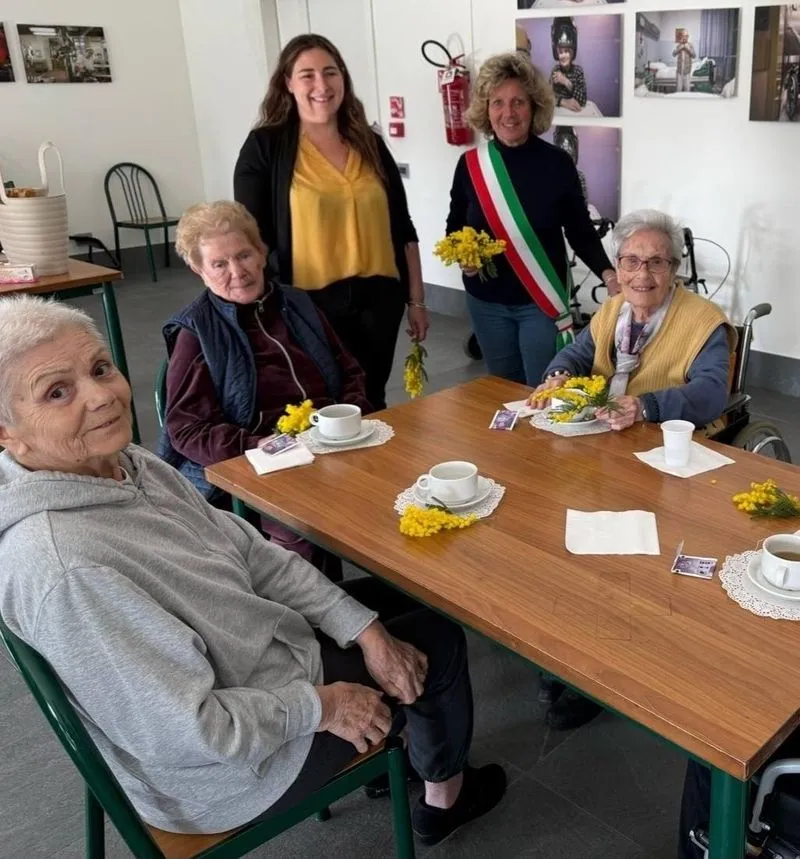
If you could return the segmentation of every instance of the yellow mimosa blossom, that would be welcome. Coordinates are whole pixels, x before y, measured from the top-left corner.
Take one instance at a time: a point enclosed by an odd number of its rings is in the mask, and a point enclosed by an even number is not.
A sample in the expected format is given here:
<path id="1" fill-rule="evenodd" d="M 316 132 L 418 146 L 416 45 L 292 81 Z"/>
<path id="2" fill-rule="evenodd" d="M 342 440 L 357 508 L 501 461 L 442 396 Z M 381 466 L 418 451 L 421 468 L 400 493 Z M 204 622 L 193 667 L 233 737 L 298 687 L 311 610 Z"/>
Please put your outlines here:
<path id="1" fill-rule="evenodd" d="M 399 527 L 400 532 L 406 536 L 419 537 L 429 536 L 443 530 L 448 530 L 465 528 L 476 522 L 478 517 L 474 514 L 456 515 L 440 508 L 424 508 L 414 505 L 409 505 L 400 518 Z"/>
<path id="2" fill-rule="evenodd" d="M 569 422 L 585 408 L 590 407 L 595 409 L 602 408 L 614 410 L 617 406 L 608 388 L 608 381 L 603 375 L 596 375 L 589 377 L 567 377 L 560 387 L 545 389 L 531 395 L 528 401 L 533 402 L 556 398 L 562 401 L 561 405 L 549 411 L 549 419 L 554 422 Z"/>
<path id="3" fill-rule="evenodd" d="M 278 419 L 276 427 L 279 432 L 288 434 L 294 436 L 310 428 L 310 416 L 314 408 L 311 400 L 305 400 L 301 404 L 297 405 L 288 404 L 285 409 L 285 414 Z"/>
<path id="4" fill-rule="evenodd" d="M 773 479 L 768 479 L 762 483 L 751 482 L 749 491 L 736 494 L 731 499 L 738 510 L 750 513 L 755 516 L 791 517 L 800 516 L 800 499 L 787 493 L 779 487 Z"/>
<path id="5" fill-rule="evenodd" d="M 492 258 L 505 252 L 506 244 L 504 240 L 495 240 L 484 231 L 479 232 L 466 225 L 463 229 L 452 232 L 435 244 L 433 253 L 447 266 L 458 264 L 463 267 L 477 269 L 481 278 L 485 278 L 484 271 L 490 277 L 497 277 L 497 271 Z"/>
<path id="6" fill-rule="evenodd" d="M 417 340 L 413 340 L 411 351 L 405 360 L 404 369 L 404 389 L 409 396 L 413 399 L 423 393 L 424 385 L 428 378 L 424 365 L 424 360 L 427 356 L 427 352 L 423 346 Z"/>

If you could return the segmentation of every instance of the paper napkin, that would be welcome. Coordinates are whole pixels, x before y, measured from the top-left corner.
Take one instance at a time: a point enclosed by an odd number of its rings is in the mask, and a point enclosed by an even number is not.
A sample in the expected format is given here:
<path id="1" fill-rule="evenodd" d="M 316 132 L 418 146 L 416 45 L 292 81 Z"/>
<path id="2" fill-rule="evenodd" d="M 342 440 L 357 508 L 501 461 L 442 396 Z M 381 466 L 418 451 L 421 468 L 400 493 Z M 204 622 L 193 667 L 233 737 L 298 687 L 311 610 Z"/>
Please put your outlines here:
<path id="1" fill-rule="evenodd" d="M 660 447 L 644 452 L 638 452 L 634 455 L 643 462 L 658 470 L 678 477 L 687 478 L 734 463 L 734 460 L 722 454 L 696 442 L 691 442 L 690 463 L 684 467 L 673 467 L 666 464 L 664 457 L 664 448 Z"/>
<path id="2" fill-rule="evenodd" d="M 588 512 L 567 509 L 565 544 L 568 551 L 574 554 L 618 554 L 623 555 L 636 554 L 659 555 L 660 551 L 655 513 L 636 510 L 617 512 L 604 511 Z"/>
<path id="3" fill-rule="evenodd" d="M 257 474 L 261 475 L 298 466 L 309 464 L 314 461 L 314 455 L 302 443 L 291 449 L 275 455 L 270 455 L 257 448 L 244 451 L 245 455 Z"/>

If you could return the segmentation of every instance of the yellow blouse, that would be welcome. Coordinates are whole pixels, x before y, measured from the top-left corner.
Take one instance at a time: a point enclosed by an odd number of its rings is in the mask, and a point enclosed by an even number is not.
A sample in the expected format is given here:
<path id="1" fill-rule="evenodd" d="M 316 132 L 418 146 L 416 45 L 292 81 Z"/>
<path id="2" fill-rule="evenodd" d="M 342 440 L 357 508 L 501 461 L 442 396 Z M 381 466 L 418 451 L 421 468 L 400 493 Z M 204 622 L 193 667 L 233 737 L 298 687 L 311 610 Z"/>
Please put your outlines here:
<path id="1" fill-rule="evenodd" d="M 381 275 L 399 278 L 391 236 L 388 201 L 385 189 L 379 178 L 355 150 L 350 149 L 344 171 L 337 170 L 305 136 L 301 134 L 290 193 L 293 285 L 306 290 L 320 289 L 343 278 Z"/>

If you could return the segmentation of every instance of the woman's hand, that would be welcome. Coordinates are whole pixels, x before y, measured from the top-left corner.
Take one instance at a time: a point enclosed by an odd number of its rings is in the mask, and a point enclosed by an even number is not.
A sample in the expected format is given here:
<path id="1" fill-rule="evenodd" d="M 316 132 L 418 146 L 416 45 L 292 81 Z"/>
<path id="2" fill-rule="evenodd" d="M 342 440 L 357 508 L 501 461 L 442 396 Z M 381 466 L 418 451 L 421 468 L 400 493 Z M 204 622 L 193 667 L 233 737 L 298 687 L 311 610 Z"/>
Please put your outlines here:
<path id="1" fill-rule="evenodd" d="M 642 420 L 642 412 L 643 408 L 642 401 L 637 397 L 622 395 L 615 399 L 618 408 L 613 410 L 605 408 L 599 409 L 596 414 L 597 418 L 608 422 L 611 429 L 617 431 L 625 429 L 631 426 L 636 422 Z"/>
<path id="2" fill-rule="evenodd" d="M 608 292 L 609 297 L 613 297 L 621 290 L 617 279 L 616 272 L 612 269 L 607 269 L 602 274 L 602 278 Z"/>
<path id="3" fill-rule="evenodd" d="M 474 267 L 470 267 L 460 266 L 463 274 L 469 277 L 473 277 L 477 275 L 479 270 Z"/>
<path id="4" fill-rule="evenodd" d="M 341 682 L 335 682 L 331 684 L 314 686 L 322 705 L 322 716 L 317 732 L 327 731 L 353 744 L 359 753 L 366 753 L 370 745 L 377 745 L 386 737 L 391 727 L 392 719 L 389 707 L 384 703 L 380 692 L 360 684 Z"/>
<path id="5" fill-rule="evenodd" d="M 560 71 L 556 71 L 553 76 L 553 82 L 558 83 L 564 86 L 572 92 L 573 86 L 571 81 L 564 73 Z"/>
<path id="6" fill-rule="evenodd" d="M 419 306 L 415 304 L 409 304 L 407 311 L 408 328 L 406 330 L 408 335 L 413 339 L 422 342 L 426 337 L 430 323 L 427 308 Z"/>
<path id="7" fill-rule="evenodd" d="M 356 640 L 362 650 L 367 669 L 372 677 L 387 694 L 405 705 L 412 704 L 422 695 L 428 667 L 427 657 L 413 646 L 390 635 L 380 622 L 375 621 L 366 628 Z"/>
<path id="8" fill-rule="evenodd" d="M 572 98 L 568 98 L 566 99 L 562 99 L 560 106 L 574 112 L 578 112 L 582 109 L 580 103 L 576 99 Z"/>
<path id="9" fill-rule="evenodd" d="M 550 404 L 550 399 L 535 399 L 536 395 L 541 392 L 560 387 L 570 378 L 570 374 L 558 374 L 560 375 L 550 377 L 537 387 L 527 400 L 527 405 L 536 410 L 541 410 L 547 408 Z"/>

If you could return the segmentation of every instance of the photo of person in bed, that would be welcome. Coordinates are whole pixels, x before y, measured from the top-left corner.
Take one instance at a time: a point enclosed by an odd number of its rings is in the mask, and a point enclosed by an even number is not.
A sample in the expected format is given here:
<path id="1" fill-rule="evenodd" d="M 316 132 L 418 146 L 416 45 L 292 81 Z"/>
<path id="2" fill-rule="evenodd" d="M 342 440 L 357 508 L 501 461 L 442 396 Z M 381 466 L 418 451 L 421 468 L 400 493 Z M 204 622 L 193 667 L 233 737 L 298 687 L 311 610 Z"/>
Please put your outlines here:
<path id="1" fill-rule="evenodd" d="M 577 29 L 572 17 L 555 17 L 551 28 L 553 55 L 557 62 L 551 73 L 550 78 L 556 100 L 556 108 L 561 107 L 574 112 L 578 112 L 585 107 L 587 100 L 586 78 L 582 67 L 574 63 L 577 47 Z"/>

